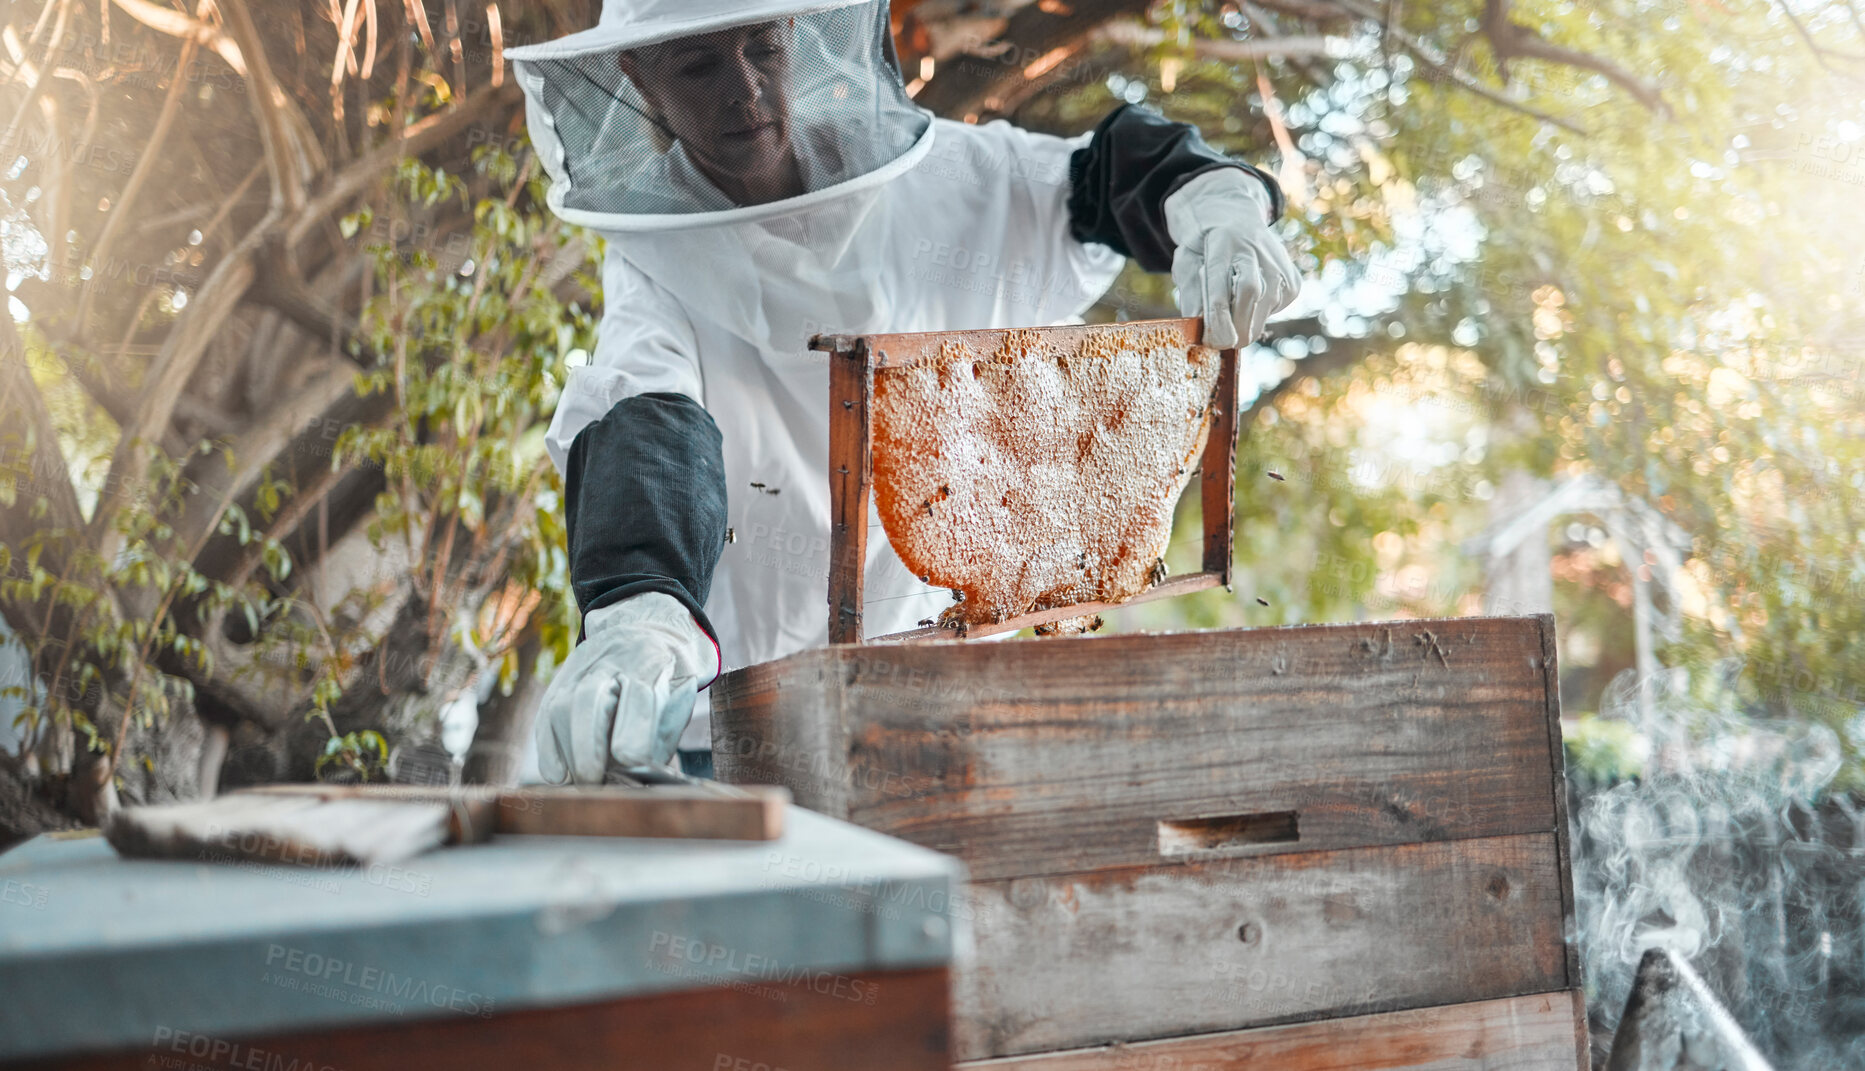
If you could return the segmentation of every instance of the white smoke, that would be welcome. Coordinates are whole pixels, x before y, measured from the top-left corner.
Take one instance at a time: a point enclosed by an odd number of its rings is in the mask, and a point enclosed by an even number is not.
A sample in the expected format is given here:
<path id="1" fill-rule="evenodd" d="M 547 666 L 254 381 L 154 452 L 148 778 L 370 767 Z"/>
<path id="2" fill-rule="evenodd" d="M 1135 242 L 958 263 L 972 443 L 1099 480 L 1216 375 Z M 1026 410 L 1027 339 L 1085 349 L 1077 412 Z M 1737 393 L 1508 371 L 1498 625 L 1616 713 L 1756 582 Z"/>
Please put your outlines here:
<path id="1" fill-rule="evenodd" d="M 1668 670 L 1641 684 L 1634 673 L 1622 674 L 1608 691 L 1601 713 L 1631 723 L 1649 756 L 1642 777 L 1603 789 L 1579 785 L 1572 834 L 1576 911 L 1598 1064 L 1621 1014 L 1639 958 L 1648 947 L 1666 947 L 1688 959 L 1779 1071 L 1865 1068 L 1865 816 L 1845 796 L 1828 793 L 1843 756 L 1836 733 L 1815 721 L 1765 721 L 1745 716 L 1734 686 L 1742 664 L 1730 661 L 1704 675 Z"/>

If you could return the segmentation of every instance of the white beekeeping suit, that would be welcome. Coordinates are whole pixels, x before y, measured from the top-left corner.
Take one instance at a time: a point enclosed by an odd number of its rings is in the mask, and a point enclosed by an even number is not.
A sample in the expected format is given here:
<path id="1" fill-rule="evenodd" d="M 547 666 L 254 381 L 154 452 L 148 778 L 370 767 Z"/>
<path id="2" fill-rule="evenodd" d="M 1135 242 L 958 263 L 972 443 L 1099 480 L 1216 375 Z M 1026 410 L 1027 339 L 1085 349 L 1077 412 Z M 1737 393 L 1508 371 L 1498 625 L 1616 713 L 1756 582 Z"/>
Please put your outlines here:
<path id="1" fill-rule="evenodd" d="M 1030 133 L 1000 121 L 978 127 L 931 117 L 906 96 L 892 55 L 885 2 L 728 3 L 723 0 L 610 0 L 596 29 L 508 53 L 527 98 L 530 135 L 551 178 L 550 208 L 607 239 L 599 345 L 589 364 L 572 370 L 546 441 L 569 493 L 572 574 L 588 637 L 551 685 L 539 722 L 540 769 L 548 780 L 600 781 L 605 769 L 666 763 L 683 724 L 687 749 L 711 746 L 704 714 L 686 723 L 696 693 L 722 669 L 766 661 L 827 641 L 828 493 L 828 356 L 807 349 L 811 335 L 1047 325 L 1078 317 L 1110 285 L 1130 252 L 1155 269 L 1186 259 L 1197 292 L 1205 278 L 1189 247 L 1215 231 L 1192 220 L 1193 197 L 1176 196 L 1179 220 L 1163 204 L 1177 190 L 1222 185 L 1204 211 L 1241 188 L 1249 238 L 1266 233 L 1280 196 L 1260 174 L 1209 149 L 1189 129 L 1138 111 L 1073 141 Z M 869 535 L 864 614 L 870 634 L 907 629 L 950 603 L 899 564 L 876 520 Z M 1244 322 L 1293 297 L 1292 266 L 1236 309 Z M 1229 309 L 1237 271 L 1209 272 Z"/>

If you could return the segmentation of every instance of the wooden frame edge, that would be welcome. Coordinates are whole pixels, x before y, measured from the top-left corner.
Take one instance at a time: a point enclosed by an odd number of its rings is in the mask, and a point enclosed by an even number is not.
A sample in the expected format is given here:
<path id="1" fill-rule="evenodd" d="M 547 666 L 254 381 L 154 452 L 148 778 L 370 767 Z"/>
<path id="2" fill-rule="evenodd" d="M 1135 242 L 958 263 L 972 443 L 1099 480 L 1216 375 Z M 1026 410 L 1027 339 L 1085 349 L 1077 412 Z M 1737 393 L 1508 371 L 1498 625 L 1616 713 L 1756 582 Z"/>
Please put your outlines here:
<path id="1" fill-rule="evenodd" d="M 1220 370 L 1212 404 L 1212 419 L 1201 464 L 1201 496 L 1203 533 L 1202 566 L 1204 573 L 1217 576 L 1226 590 L 1232 587 L 1235 502 L 1235 468 L 1238 436 L 1239 351 L 1232 348 L 1220 351 Z"/>
<path id="2" fill-rule="evenodd" d="M 961 631 L 934 625 L 867 639 L 863 634 L 864 577 L 872 477 L 872 437 L 871 406 L 875 370 L 889 363 L 883 344 L 955 334 L 1002 334 L 998 329 L 975 332 L 928 332 L 915 335 L 816 335 L 810 339 L 810 349 L 830 354 L 830 420 L 829 473 L 831 508 L 830 562 L 828 570 L 829 644 L 892 643 L 981 638 L 1221 586 L 1230 591 L 1233 580 L 1236 451 L 1238 435 L 1239 350 L 1221 349 L 1218 381 L 1214 389 L 1210 424 L 1201 460 L 1202 572 L 1166 580 L 1120 603 L 1090 602 L 1039 610 Z M 1194 318 L 1084 327 L 1175 325 L 1202 344 L 1202 320 Z"/>
<path id="3" fill-rule="evenodd" d="M 868 342 L 859 336 L 815 336 L 810 348 L 829 352 L 830 392 L 829 477 L 831 509 L 830 557 L 827 582 L 830 644 L 860 643 L 863 639 L 864 588 L 871 473 L 871 429 L 870 411 L 873 369 Z"/>
<path id="4" fill-rule="evenodd" d="M 1540 633 L 1541 665 L 1545 687 L 1544 707 L 1547 726 L 1557 853 L 1563 921 L 1565 968 L 1569 987 L 1576 991 L 1583 991 L 1584 980 L 1576 933 L 1577 921 L 1572 869 L 1568 800 L 1563 737 L 1561 727 L 1556 622 L 1551 612 L 1533 615 Z M 1581 1071 L 1588 1071 L 1590 1046 L 1583 1003 L 1577 1028 Z"/>
<path id="5" fill-rule="evenodd" d="M 954 1064 L 954 1071 L 1115 1071 L 1144 1066 L 1207 1068 L 1221 1066 L 1263 1067 L 1272 1071 L 1322 1066 L 1311 1062 L 1288 1063 L 1289 1052 L 1274 1053 L 1277 1045 L 1291 1039 L 1313 1050 L 1326 1050 L 1354 1040 L 1353 1033 L 1401 1032 L 1410 1027 L 1423 1033 L 1444 1032 L 1436 1053 L 1391 1043 L 1386 1051 L 1393 1057 L 1374 1066 L 1391 1071 L 1412 1067 L 1442 1066 L 1443 1057 L 1467 1056 L 1454 1030 L 1488 1014 L 1498 1013 L 1511 1019 L 1540 1001 L 1546 1002 L 1538 1014 L 1557 1017 L 1556 1006 L 1565 1005 L 1584 1027 L 1584 996 L 1579 990 L 1554 990 L 1348 1016 L 1111 1043 L 1098 1046 L 964 1060 Z M 1578 1059 L 1585 1067 L 1586 1049 L 1582 1042 Z M 1547 1067 L 1509 1062 L 1507 1066 Z"/>

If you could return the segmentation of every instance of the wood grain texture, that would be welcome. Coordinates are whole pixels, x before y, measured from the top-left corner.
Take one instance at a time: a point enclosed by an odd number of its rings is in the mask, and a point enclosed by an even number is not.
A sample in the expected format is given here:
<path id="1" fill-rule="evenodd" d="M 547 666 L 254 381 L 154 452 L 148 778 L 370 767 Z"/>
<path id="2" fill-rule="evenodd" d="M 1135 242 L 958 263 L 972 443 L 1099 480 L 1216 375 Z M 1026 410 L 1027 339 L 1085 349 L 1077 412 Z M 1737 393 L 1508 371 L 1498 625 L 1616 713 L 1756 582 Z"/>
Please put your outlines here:
<path id="1" fill-rule="evenodd" d="M 868 347 L 860 340 L 836 335 L 832 342 L 819 338 L 815 341 L 835 348 L 830 354 L 829 426 L 830 430 L 829 479 L 832 521 L 828 578 L 829 640 L 831 644 L 860 643 L 863 637 L 862 618 L 871 480 L 871 420 L 872 376 Z"/>
<path id="2" fill-rule="evenodd" d="M 1226 588 L 1231 586 L 1233 571 L 1233 531 L 1235 507 L 1235 465 L 1238 429 L 1238 351 L 1233 348 L 1221 351 L 1220 372 L 1213 401 L 1212 421 L 1201 465 L 1201 499 L 1203 522 L 1202 571 L 1216 574 Z"/>
<path id="3" fill-rule="evenodd" d="M 112 814 L 103 829 L 110 844 L 123 857 L 230 863 L 279 863 L 309 867 L 388 866 L 442 845 L 450 836 L 451 811 L 444 803 L 418 800 L 324 799 L 311 796 L 238 794 L 190 802 L 122 808 Z"/>
<path id="4" fill-rule="evenodd" d="M 1540 621 L 1529 617 L 1468 619 L 1018 641 L 989 644 L 936 643 L 819 649 L 728 673 L 713 689 L 714 758 L 724 781 L 784 784 L 804 806 L 962 857 L 976 881 L 1160 863 L 1160 823 L 1293 810 L 1300 839 L 1235 848 L 1240 854 L 1273 854 L 1559 831 L 1549 752 L 1558 745 Z"/>
<path id="5" fill-rule="evenodd" d="M 973 883 L 971 897 L 978 954 L 957 995 L 960 1058 L 973 1059 L 1515 996 L 1566 988 L 1560 879 L 1552 832 L 1064 876 Z"/>
<path id="6" fill-rule="evenodd" d="M 941 349 L 947 342 L 954 342 L 981 353 L 994 352 L 1010 335 L 1028 332 L 1031 328 L 989 328 L 984 329 L 845 336 L 818 336 L 822 348 L 840 345 L 846 347 L 857 337 L 867 345 L 875 370 L 884 372 L 902 369 L 921 362 L 939 360 Z M 1203 321 L 1201 316 L 1082 325 L 1063 325 L 1037 329 L 1058 346 L 1073 350 L 1089 339 L 1099 336 L 1124 335 L 1164 328 L 1176 331 L 1192 344 L 1201 344 L 1203 337 Z"/>
<path id="7" fill-rule="evenodd" d="M 1547 725 L 1551 771 L 1550 786 L 1553 797 L 1564 932 L 1576 933 L 1578 929 L 1569 836 L 1570 825 L 1563 742 L 1560 721 L 1558 650 L 1555 617 L 1551 614 L 1536 615 L 1542 643 L 1542 663 L 1547 697 L 1545 719 Z M 1578 941 L 1569 940 L 1566 946 L 1566 968 L 1569 986 L 1577 990 L 1584 989 L 1584 977 Z M 1589 1038 L 1584 1008 L 1574 1024 L 1577 1042 L 1582 1055 L 1581 1070 L 1586 1071 Z"/>
<path id="8" fill-rule="evenodd" d="M 337 1069 L 341 1071 L 507 1071 L 530 1068 L 577 1071 L 748 1071 L 753 1068 L 834 1071 L 945 1071 L 949 1066 L 947 971 L 932 969 L 848 976 L 824 988 L 803 981 L 700 990 L 558 1008 L 241 1040 L 170 1034 L 150 1048 L 123 1053 L 14 1065 L 25 1071 L 143 1071 L 164 1067 Z M 847 999 L 850 992 L 875 1000 Z"/>
<path id="9" fill-rule="evenodd" d="M 704 790 L 675 787 L 629 789 L 608 787 L 560 788 L 533 788 L 501 794 L 498 823 L 499 832 L 513 834 L 726 839 L 764 841 L 781 838 L 789 793 L 781 788 L 747 787 L 743 798 L 724 797 Z"/>
<path id="10" fill-rule="evenodd" d="M 229 795 L 266 797 L 295 796 L 329 800 L 346 799 L 367 799 L 390 802 L 396 801 L 445 804 L 449 809 L 448 844 L 484 843 L 496 832 L 499 791 L 483 787 L 460 787 L 403 785 L 399 784 L 353 785 L 310 783 L 291 783 L 243 787 Z"/>
<path id="11" fill-rule="evenodd" d="M 799 806 L 836 818 L 847 820 L 850 789 L 863 773 L 848 768 L 847 727 L 842 717 L 841 658 L 833 647 L 724 673 L 710 688 L 715 773 L 722 782 L 738 785 L 767 784 L 786 786 Z M 899 779 L 905 771 L 889 771 L 887 775 Z"/>
<path id="12" fill-rule="evenodd" d="M 1585 1071 L 1585 1052 L 1575 1043 L 1574 1023 L 1584 1021 L 1583 995 L 1578 991 L 1558 991 L 1508 998 L 1128 1044 L 961 1063 L 958 1071 L 1241 1071 L 1539 1071 Z"/>
<path id="13" fill-rule="evenodd" d="M 864 519 L 872 482 L 872 403 L 876 377 L 898 373 L 923 362 L 942 360 L 942 348 L 954 344 L 981 353 L 996 352 L 1012 335 L 1031 331 L 1026 328 L 868 335 L 816 335 L 810 348 L 831 354 L 830 428 L 832 537 L 829 591 L 831 643 L 864 643 L 860 622 L 862 580 L 859 572 L 847 572 L 848 563 L 865 561 L 866 527 L 855 522 L 856 507 Z M 970 625 L 963 636 L 976 639 L 1095 614 L 1121 606 L 1188 594 L 1231 583 L 1234 510 L 1234 473 L 1238 419 L 1238 353 L 1233 349 L 1221 351 L 1212 425 L 1201 460 L 1204 527 L 1203 572 L 1161 583 L 1119 603 L 1088 601 Z M 1034 328 L 1058 348 L 1072 351 L 1091 338 L 1133 335 L 1159 329 L 1174 331 L 1195 346 L 1203 337 L 1202 317 Z M 955 628 L 933 626 L 902 631 L 874 638 L 885 643 L 959 638 Z"/>
<path id="14" fill-rule="evenodd" d="M 311 797 L 315 799 L 446 805 L 451 813 L 451 839 L 457 843 L 481 843 L 493 833 L 516 835 L 654 837 L 704 839 L 773 840 L 782 836 L 784 812 L 791 799 L 786 789 L 751 785 L 723 792 L 732 786 L 666 786 L 647 788 L 606 786 L 568 787 L 529 786 L 506 788 L 393 785 L 290 785 L 263 786 L 234 794 L 258 797 Z"/>

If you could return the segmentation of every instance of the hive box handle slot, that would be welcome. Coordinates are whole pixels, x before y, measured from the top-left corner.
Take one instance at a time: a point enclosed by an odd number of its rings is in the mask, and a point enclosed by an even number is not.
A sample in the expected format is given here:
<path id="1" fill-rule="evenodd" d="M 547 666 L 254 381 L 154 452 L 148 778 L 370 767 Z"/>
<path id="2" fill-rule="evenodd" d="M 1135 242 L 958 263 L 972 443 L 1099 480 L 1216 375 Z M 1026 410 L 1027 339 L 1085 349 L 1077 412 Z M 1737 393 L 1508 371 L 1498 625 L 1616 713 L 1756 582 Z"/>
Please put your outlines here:
<path id="1" fill-rule="evenodd" d="M 1245 851 L 1261 846 L 1299 842 L 1298 814 L 1293 810 L 1173 820 L 1162 820 L 1157 823 L 1159 852 L 1163 857 L 1205 853 Z"/>

